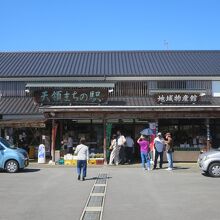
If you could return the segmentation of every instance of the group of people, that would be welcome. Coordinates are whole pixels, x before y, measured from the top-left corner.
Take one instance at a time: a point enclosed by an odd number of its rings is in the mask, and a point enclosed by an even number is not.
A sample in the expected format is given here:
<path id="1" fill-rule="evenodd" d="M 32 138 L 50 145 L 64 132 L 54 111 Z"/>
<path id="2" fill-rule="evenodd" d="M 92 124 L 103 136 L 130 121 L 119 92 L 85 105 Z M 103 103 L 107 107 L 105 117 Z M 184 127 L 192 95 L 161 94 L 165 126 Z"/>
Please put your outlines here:
<path id="1" fill-rule="evenodd" d="M 173 168 L 173 154 L 174 150 L 173 145 L 173 141 L 170 133 L 166 133 L 165 136 L 165 138 L 163 138 L 162 134 L 159 132 L 154 140 L 153 144 L 154 148 L 153 148 L 155 153 L 153 169 L 155 169 L 157 168 L 157 164 L 158 158 L 160 158 L 160 162 L 159 167 L 162 168 L 163 166 L 163 156 L 164 152 L 166 152 L 168 164 L 168 166 L 167 170 L 171 171 Z M 140 150 L 142 166 L 145 169 L 150 170 L 151 168 L 151 166 L 150 161 L 152 157 L 150 146 L 150 141 L 148 136 L 141 135 L 141 136 L 137 141 L 137 142 L 140 146 Z"/>
<path id="2" fill-rule="evenodd" d="M 113 165 L 113 161 L 115 165 L 122 164 L 123 164 L 126 162 L 130 164 L 131 162 L 132 164 L 133 157 L 134 145 L 134 141 L 131 137 L 130 135 L 126 136 L 122 135 L 120 131 L 117 131 L 117 134 L 113 134 L 110 147 L 109 149 L 111 150 L 109 165 Z"/>
<path id="3" fill-rule="evenodd" d="M 130 136 L 124 137 L 119 130 L 117 131 L 117 135 L 113 135 L 111 143 L 110 149 L 112 149 L 109 163 L 111 165 L 115 164 L 116 166 L 120 163 L 124 163 L 125 157 L 128 162 L 132 163 L 132 157 L 134 145 L 134 141 Z M 153 169 L 157 169 L 157 162 L 159 157 L 160 159 L 159 167 L 162 168 L 163 164 L 163 153 L 166 152 L 168 162 L 168 166 L 167 170 L 173 170 L 173 151 L 174 153 L 173 145 L 173 141 L 170 133 L 166 133 L 164 139 L 160 131 L 154 140 L 153 144 L 155 155 L 154 160 L 154 164 Z M 74 153 L 76 154 L 78 159 L 77 162 L 77 166 L 78 180 L 81 180 L 81 173 L 83 182 L 86 176 L 87 170 L 87 160 L 89 160 L 89 148 L 85 145 L 86 141 L 85 138 L 81 138 L 79 144 L 76 148 Z M 151 155 L 152 148 L 150 148 L 150 136 L 141 135 L 137 142 L 140 147 L 141 162 L 143 168 L 149 170 L 151 169 L 151 165 L 150 161 L 152 158 L 152 153 Z"/>
<path id="4" fill-rule="evenodd" d="M 173 168 L 173 154 L 174 150 L 173 145 L 173 141 L 170 133 L 166 133 L 164 139 L 163 137 L 161 133 L 162 132 L 159 132 L 153 142 L 153 147 L 150 146 L 150 137 L 145 135 L 142 135 L 138 138 L 137 143 L 139 144 L 140 148 L 140 152 L 142 167 L 145 169 L 150 170 L 151 168 L 151 161 L 153 161 L 153 169 L 157 169 L 157 163 L 159 157 L 160 159 L 159 167 L 162 168 L 163 164 L 163 156 L 164 152 L 166 152 L 168 164 L 168 166 L 167 170 L 172 170 Z M 129 136 L 125 138 L 121 133 L 119 130 L 116 135 L 115 133 L 112 137 L 110 149 L 111 151 L 109 165 L 113 165 L 113 162 L 116 166 L 120 163 L 124 163 L 126 158 L 126 162 L 131 163 L 132 161 L 132 156 L 134 147 L 134 143 L 133 139 Z M 154 162 L 153 159 L 153 151 L 154 153 Z"/>

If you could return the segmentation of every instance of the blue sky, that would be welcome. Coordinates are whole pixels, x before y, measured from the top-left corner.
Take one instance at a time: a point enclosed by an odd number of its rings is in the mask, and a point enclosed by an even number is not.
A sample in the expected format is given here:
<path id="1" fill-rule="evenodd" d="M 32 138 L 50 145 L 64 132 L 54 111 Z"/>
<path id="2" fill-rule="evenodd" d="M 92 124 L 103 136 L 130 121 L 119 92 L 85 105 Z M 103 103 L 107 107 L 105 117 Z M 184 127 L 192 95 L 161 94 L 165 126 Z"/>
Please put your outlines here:
<path id="1" fill-rule="evenodd" d="M 37 51 L 42 50 L 46 51 L 63 50 L 163 50 L 167 48 L 173 50 L 209 50 L 220 49 L 220 0 L 0 0 L 0 51 Z M 163 43 L 168 41 L 168 45 Z"/>

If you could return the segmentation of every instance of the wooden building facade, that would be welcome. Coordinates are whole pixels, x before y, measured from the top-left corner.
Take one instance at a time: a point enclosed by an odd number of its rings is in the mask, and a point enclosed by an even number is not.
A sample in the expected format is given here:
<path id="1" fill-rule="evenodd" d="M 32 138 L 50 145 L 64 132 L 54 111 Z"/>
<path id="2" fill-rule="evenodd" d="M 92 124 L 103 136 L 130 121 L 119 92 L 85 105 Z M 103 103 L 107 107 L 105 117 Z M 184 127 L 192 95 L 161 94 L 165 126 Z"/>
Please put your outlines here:
<path id="1" fill-rule="evenodd" d="M 85 136 L 92 152 L 106 155 L 110 135 L 118 130 L 130 135 L 135 139 L 139 136 L 141 130 L 154 124 L 156 131 L 171 132 L 173 136 L 176 150 L 180 155 L 176 160 L 188 161 L 195 160 L 195 155 L 192 160 L 191 154 L 197 155 L 202 148 L 209 147 L 218 147 L 220 143 L 220 98 L 218 98 L 218 91 L 214 94 L 213 84 L 220 82 L 220 51 L 93 51 L 89 52 L 38 52 L 0 53 L 0 122 L 1 136 L 7 137 L 16 143 L 24 131 L 28 133 L 30 145 L 36 145 L 40 144 L 42 137 L 47 137 L 48 145 L 53 158 L 55 150 L 60 148 L 62 139 L 66 136 L 72 136 L 76 145 L 80 137 Z"/>

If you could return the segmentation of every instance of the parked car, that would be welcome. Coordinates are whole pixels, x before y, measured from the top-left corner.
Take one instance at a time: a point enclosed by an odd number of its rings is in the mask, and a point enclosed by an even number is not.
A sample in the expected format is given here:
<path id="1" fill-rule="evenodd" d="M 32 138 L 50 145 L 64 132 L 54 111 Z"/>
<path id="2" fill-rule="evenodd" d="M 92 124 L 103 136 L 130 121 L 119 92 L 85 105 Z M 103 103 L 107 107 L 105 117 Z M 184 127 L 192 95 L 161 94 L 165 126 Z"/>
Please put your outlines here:
<path id="1" fill-rule="evenodd" d="M 23 169 L 28 166 L 29 162 L 29 158 L 27 153 L 24 149 L 18 148 L 16 147 L 6 140 L 0 137 L 0 169 L 3 169 L 10 173 L 14 173 L 18 171 L 19 169 Z"/>
<path id="2" fill-rule="evenodd" d="M 198 159 L 198 163 L 203 172 L 204 172 L 213 177 L 220 177 L 220 148 L 218 149 L 212 150 L 201 154 Z"/>

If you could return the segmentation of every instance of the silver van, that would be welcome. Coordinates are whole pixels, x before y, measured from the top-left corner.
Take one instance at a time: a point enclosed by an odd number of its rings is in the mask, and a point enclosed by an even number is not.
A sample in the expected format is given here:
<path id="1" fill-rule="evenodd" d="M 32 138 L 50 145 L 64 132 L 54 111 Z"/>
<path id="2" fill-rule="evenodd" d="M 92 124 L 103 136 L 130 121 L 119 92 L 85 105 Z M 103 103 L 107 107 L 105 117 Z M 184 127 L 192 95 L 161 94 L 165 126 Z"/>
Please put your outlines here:
<path id="1" fill-rule="evenodd" d="M 198 159 L 198 163 L 203 172 L 204 172 L 213 177 L 220 177 L 220 147 L 219 149 L 211 150 L 207 152 L 201 154 Z"/>

